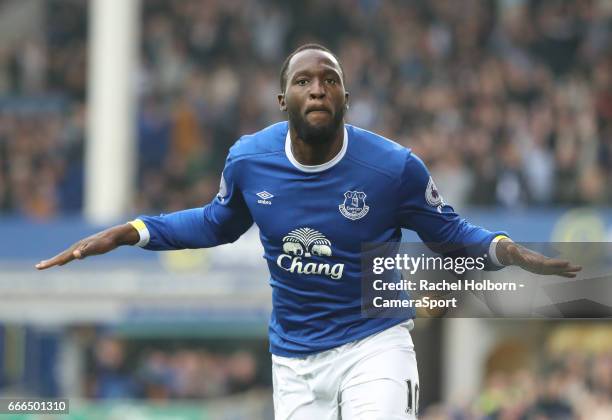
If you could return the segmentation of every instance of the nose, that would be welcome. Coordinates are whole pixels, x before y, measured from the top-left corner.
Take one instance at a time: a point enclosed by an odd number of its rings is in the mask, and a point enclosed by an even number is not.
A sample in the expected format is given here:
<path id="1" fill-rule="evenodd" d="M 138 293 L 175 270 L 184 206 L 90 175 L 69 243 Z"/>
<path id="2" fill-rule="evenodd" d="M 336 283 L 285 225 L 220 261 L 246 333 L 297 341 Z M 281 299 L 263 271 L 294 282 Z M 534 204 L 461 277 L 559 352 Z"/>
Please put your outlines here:
<path id="1" fill-rule="evenodd" d="M 319 99 L 325 97 L 326 93 L 325 90 L 324 85 L 321 81 L 316 78 L 311 82 L 310 86 L 310 90 L 309 94 L 312 99 Z"/>

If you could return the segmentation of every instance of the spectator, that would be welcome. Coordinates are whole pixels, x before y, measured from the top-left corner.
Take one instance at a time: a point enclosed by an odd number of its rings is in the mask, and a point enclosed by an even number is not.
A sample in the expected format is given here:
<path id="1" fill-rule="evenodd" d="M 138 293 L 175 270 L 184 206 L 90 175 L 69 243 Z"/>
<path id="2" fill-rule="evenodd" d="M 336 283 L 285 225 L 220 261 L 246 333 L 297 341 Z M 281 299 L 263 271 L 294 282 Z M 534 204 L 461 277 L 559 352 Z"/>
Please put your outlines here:
<path id="1" fill-rule="evenodd" d="M 239 135 L 281 117 L 275 103 L 278 60 L 290 49 L 304 40 L 317 40 L 335 48 L 345 63 L 352 105 L 347 118 L 414 149 L 431 168 L 443 195 L 459 207 L 470 205 L 495 205 L 499 206 L 609 204 L 612 185 L 604 181 L 612 176 L 612 10 L 605 1 L 587 0 L 467 1 L 460 7 L 449 1 L 385 2 L 367 1 L 313 2 L 306 12 L 280 0 L 149 0 L 143 3 L 143 40 L 139 82 L 141 106 L 138 118 L 140 155 L 139 188 L 135 211 L 169 210 L 203 204 L 214 195 L 224 155 Z M 0 179 L 9 185 L 0 187 L 2 211 L 45 219 L 80 207 L 63 204 L 66 197 L 78 202 L 82 197 L 82 183 L 66 180 L 82 178 L 82 154 L 61 155 L 64 139 L 57 127 L 75 119 L 85 98 L 86 2 L 53 0 L 41 4 L 47 11 L 47 26 L 42 35 L 0 50 L 0 83 L 13 99 L 0 106 Z M 38 137 L 9 115 L 30 95 L 62 95 L 70 103 L 50 119 L 37 111 L 28 115 L 28 126 L 56 129 L 45 134 L 45 148 L 32 147 Z"/>

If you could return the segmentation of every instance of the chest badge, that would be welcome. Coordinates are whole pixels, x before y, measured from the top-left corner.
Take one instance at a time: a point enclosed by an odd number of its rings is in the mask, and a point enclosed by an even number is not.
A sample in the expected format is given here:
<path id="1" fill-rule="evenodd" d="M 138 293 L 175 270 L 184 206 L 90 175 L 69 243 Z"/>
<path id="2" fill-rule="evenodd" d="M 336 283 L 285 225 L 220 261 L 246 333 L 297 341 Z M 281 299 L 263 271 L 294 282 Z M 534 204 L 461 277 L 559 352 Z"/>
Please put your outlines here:
<path id="1" fill-rule="evenodd" d="M 351 220 L 357 220 L 363 218 L 367 214 L 369 210 L 369 206 L 365 204 L 366 195 L 364 192 L 356 191 L 348 191 L 343 194 L 345 198 L 343 204 L 339 205 L 339 210 L 342 215 L 347 218 Z"/>

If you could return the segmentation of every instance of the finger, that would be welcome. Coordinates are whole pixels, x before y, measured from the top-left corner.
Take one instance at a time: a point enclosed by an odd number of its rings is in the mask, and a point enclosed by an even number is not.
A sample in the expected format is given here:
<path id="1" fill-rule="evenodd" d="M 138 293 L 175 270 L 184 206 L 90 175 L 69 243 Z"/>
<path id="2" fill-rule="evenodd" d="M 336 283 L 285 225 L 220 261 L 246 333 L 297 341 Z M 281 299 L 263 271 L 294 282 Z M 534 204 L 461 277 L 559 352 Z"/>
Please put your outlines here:
<path id="1" fill-rule="evenodd" d="M 49 260 L 43 260 L 36 264 L 35 263 L 35 268 L 39 270 L 42 270 L 50 267 L 55 264 L 51 264 L 50 265 Z"/>
<path id="2" fill-rule="evenodd" d="M 73 252 L 73 256 L 77 259 L 83 259 L 92 254 L 95 253 L 94 245 L 93 247 L 91 241 L 87 241 L 76 248 Z"/>
<path id="3" fill-rule="evenodd" d="M 74 250 L 73 254 L 75 257 L 76 258 L 81 259 L 86 257 L 87 255 L 86 248 L 88 244 L 89 243 L 83 243 L 85 244 L 81 244 Z"/>
<path id="4" fill-rule="evenodd" d="M 546 266 L 551 269 L 559 270 L 565 272 L 578 272 L 582 270 L 582 266 L 572 264 L 568 261 L 564 260 L 557 260 L 553 259 L 545 262 Z"/>
<path id="5" fill-rule="evenodd" d="M 569 278 L 575 278 L 577 273 L 583 268 L 579 266 L 572 266 L 574 265 L 560 268 L 548 268 L 546 271 L 550 274 L 557 275 Z"/>
<path id="6" fill-rule="evenodd" d="M 50 259 L 41 261 L 34 266 L 39 270 L 43 270 L 57 265 L 63 265 L 73 260 L 74 258 L 70 250 L 67 250 L 59 254 L 58 254 Z"/>
<path id="7" fill-rule="evenodd" d="M 561 273 L 556 274 L 558 275 L 567 278 L 575 278 L 576 276 L 576 274 L 575 273 L 567 272 L 563 272 Z"/>
<path id="8" fill-rule="evenodd" d="M 551 259 L 550 262 L 556 265 L 563 266 L 564 266 L 569 270 L 576 271 L 580 271 L 582 268 L 582 266 L 576 264 L 572 264 L 570 261 L 564 260 L 555 259 Z"/>
<path id="9" fill-rule="evenodd" d="M 564 271 L 569 267 L 570 263 L 567 261 L 547 258 L 539 259 L 532 261 L 533 265 L 547 271 Z"/>
<path id="10" fill-rule="evenodd" d="M 568 267 L 571 265 L 569 261 L 565 260 L 556 259 L 550 258 L 551 259 L 546 259 L 544 262 L 547 266 L 563 268 Z"/>

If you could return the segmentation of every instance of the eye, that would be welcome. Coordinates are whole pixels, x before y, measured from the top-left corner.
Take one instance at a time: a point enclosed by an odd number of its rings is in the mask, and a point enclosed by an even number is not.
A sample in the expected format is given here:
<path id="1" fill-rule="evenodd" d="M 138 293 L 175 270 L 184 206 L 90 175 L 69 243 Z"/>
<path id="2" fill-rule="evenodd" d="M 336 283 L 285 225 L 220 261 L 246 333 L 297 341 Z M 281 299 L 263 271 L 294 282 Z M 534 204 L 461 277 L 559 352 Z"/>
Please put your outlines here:
<path id="1" fill-rule="evenodd" d="M 308 80 L 306 79 L 298 79 L 296 82 L 297 85 L 301 86 L 305 86 L 308 82 Z"/>
<path id="2" fill-rule="evenodd" d="M 334 85 L 338 82 L 336 80 L 332 78 L 328 78 L 327 80 L 326 78 L 327 83 L 332 84 L 330 85 Z"/>

